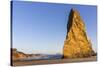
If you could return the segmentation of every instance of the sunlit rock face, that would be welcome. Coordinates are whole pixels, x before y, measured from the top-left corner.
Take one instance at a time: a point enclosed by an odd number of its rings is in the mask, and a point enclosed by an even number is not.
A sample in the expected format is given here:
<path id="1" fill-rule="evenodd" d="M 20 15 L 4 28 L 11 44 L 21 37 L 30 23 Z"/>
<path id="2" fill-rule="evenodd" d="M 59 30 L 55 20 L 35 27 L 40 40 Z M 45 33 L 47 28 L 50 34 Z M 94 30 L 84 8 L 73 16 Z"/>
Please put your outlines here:
<path id="1" fill-rule="evenodd" d="M 17 49 L 12 49 L 12 60 L 20 59 L 23 58 L 27 58 L 27 55 L 25 53 L 17 51 Z"/>
<path id="2" fill-rule="evenodd" d="M 69 16 L 67 27 L 67 33 L 66 38 L 64 42 L 64 46 L 63 51 L 64 58 L 74 58 L 89 57 L 91 56 L 95 53 L 94 52 L 91 45 L 92 45 L 90 41 L 87 37 L 85 26 L 85 25 L 79 13 L 76 9 L 71 9 Z"/>

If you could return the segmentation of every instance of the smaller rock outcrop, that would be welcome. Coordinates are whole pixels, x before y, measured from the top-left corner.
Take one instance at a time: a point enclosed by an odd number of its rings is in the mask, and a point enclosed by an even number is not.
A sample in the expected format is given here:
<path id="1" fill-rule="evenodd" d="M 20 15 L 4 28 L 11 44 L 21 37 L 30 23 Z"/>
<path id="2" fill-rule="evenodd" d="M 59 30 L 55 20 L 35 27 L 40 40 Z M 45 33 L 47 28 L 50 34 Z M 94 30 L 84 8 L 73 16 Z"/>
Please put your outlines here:
<path id="1" fill-rule="evenodd" d="M 18 50 L 14 48 L 13 50 L 12 48 L 12 60 L 20 59 L 23 58 L 27 58 L 27 55 L 25 53 L 17 51 Z"/>

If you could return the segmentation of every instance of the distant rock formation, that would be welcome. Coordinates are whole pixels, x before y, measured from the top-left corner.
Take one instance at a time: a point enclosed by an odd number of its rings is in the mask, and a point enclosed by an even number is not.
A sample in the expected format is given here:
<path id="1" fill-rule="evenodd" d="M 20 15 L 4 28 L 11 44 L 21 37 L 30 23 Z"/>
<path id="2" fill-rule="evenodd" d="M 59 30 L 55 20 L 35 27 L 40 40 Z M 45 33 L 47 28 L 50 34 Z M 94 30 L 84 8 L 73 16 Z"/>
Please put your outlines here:
<path id="1" fill-rule="evenodd" d="M 64 46 L 63 51 L 64 58 L 78 58 L 85 57 L 89 57 L 95 54 L 93 50 L 91 45 L 92 45 L 90 41 L 90 39 L 89 41 L 86 34 L 85 25 L 79 13 L 76 9 L 71 9 L 69 16 L 69 18 L 67 26 L 67 33 L 66 38 L 64 42 Z"/>
<path id="2" fill-rule="evenodd" d="M 19 51 L 15 48 L 13 48 L 11 49 L 12 53 L 12 57 L 11 55 L 12 61 L 16 61 L 29 60 L 36 60 L 41 59 L 39 60 L 44 59 L 58 59 L 62 57 L 62 55 L 58 54 L 53 55 L 43 54 L 27 54 Z"/>
<path id="3" fill-rule="evenodd" d="M 22 58 L 26 58 L 27 56 L 25 53 L 17 51 L 18 50 L 14 48 L 13 50 L 12 48 L 12 59 L 14 60 Z"/>

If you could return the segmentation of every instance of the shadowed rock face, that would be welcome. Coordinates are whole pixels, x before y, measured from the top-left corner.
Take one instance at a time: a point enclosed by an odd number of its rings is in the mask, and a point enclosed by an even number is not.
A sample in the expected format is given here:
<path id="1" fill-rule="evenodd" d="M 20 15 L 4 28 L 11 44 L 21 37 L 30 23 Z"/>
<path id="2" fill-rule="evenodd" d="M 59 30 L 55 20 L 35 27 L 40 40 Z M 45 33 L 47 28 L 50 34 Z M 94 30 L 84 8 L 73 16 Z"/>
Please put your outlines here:
<path id="1" fill-rule="evenodd" d="M 94 53 L 93 49 L 92 51 L 92 46 L 90 45 L 92 45 L 90 41 L 88 39 L 86 34 L 85 25 L 78 11 L 74 9 L 71 9 L 69 16 L 69 18 L 67 26 L 67 33 L 66 38 L 64 42 L 64 46 L 63 50 L 64 58 L 75 58 L 88 57 L 92 56 Z"/>

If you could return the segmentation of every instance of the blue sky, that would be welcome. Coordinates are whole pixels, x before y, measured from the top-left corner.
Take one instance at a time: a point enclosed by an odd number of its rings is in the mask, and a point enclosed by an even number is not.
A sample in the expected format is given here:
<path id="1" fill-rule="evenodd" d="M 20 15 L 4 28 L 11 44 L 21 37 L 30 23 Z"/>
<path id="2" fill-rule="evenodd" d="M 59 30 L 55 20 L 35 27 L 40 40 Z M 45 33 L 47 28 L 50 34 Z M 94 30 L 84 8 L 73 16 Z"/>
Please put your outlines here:
<path id="1" fill-rule="evenodd" d="M 68 16 L 71 8 L 74 8 L 78 10 L 79 11 L 82 18 L 83 19 L 86 26 L 87 34 L 91 40 L 91 41 L 93 45 L 93 48 L 96 52 L 97 50 L 97 16 L 96 11 L 97 13 L 97 8 L 96 6 L 78 5 L 66 4 L 48 3 L 31 2 L 19 1 L 13 1 L 13 13 L 12 17 L 13 27 L 13 48 L 17 48 L 20 51 L 22 51 L 26 53 L 39 53 L 52 54 L 61 53 L 62 55 L 62 50 L 64 45 L 64 41 L 66 36 L 67 31 L 67 27 Z"/>

